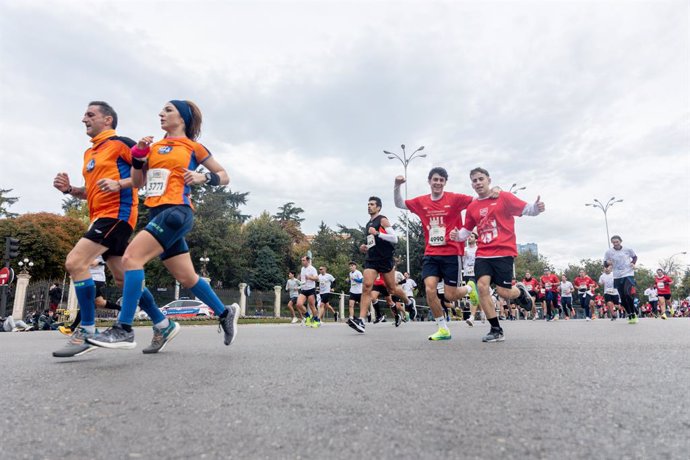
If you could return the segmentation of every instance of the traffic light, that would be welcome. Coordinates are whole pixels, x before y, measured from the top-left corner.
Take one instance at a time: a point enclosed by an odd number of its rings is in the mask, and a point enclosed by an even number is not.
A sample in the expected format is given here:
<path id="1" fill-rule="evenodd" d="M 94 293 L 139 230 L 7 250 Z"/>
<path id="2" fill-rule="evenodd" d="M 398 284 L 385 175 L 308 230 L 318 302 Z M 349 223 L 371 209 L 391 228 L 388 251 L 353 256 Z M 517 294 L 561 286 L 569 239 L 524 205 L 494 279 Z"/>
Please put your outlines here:
<path id="1" fill-rule="evenodd" d="M 12 259 L 18 257 L 19 251 L 20 240 L 15 238 L 10 237 L 6 237 L 5 254 L 5 259 Z"/>

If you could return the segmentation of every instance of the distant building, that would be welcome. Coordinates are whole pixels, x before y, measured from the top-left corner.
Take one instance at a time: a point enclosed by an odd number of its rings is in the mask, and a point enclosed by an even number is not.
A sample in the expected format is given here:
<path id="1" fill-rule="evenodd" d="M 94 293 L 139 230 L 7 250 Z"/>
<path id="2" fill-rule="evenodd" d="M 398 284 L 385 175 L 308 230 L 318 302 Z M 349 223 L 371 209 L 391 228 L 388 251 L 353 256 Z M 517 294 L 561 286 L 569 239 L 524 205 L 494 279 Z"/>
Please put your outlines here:
<path id="1" fill-rule="evenodd" d="M 525 244 L 517 244 L 518 253 L 532 252 L 535 256 L 538 256 L 538 245 L 535 243 L 527 243 Z"/>

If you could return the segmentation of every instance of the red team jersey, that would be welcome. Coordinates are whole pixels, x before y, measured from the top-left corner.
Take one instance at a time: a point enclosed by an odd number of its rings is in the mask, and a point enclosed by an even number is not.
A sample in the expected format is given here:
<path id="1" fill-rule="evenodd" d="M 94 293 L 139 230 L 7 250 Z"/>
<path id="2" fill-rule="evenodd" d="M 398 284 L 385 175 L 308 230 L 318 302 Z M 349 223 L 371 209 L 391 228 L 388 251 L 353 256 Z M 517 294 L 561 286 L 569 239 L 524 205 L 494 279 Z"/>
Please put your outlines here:
<path id="1" fill-rule="evenodd" d="M 433 201 L 429 194 L 406 200 L 405 204 L 410 211 L 419 216 L 423 226 L 426 245 L 425 255 L 434 256 L 464 255 L 464 243 L 457 242 L 450 239 L 450 232 L 456 228 L 462 228 L 462 222 L 461 211 L 467 208 L 473 200 L 471 196 L 450 192 L 444 192 L 440 200 Z"/>
<path id="2" fill-rule="evenodd" d="M 657 289 L 658 294 L 662 295 L 667 295 L 671 294 L 671 286 L 670 286 L 673 281 L 669 276 L 665 275 L 661 277 L 655 277 L 655 285 Z"/>
<path id="3" fill-rule="evenodd" d="M 83 159 L 83 167 L 82 172 L 85 182 L 85 189 L 89 211 L 89 216 L 91 223 L 99 218 L 112 218 L 125 221 L 133 228 L 135 227 L 138 213 L 137 209 L 138 199 L 137 190 L 132 188 L 122 189 L 118 192 L 107 192 L 100 189 L 96 183 L 101 179 L 121 180 L 131 177 L 131 158 L 130 147 L 117 137 L 115 130 L 106 130 L 90 140 L 93 146 L 85 151 Z"/>
<path id="4" fill-rule="evenodd" d="M 167 204 L 180 205 L 187 205 L 193 208 L 190 198 L 191 188 L 184 184 L 184 174 L 186 169 L 193 171 L 211 156 L 210 152 L 201 144 L 186 138 L 165 138 L 151 145 L 148 159 L 147 182 L 146 186 L 147 196 L 144 204 L 148 207 L 154 207 Z"/>
<path id="5" fill-rule="evenodd" d="M 595 287 L 597 286 L 597 283 L 591 278 L 589 276 L 581 277 L 577 276 L 573 281 L 573 285 L 579 293 L 588 292 L 586 291 L 593 292 Z"/>
<path id="6" fill-rule="evenodd" d="M 523 285 L 527 288 L 527 290 L 531 292 L 535 292 L 537 291 L 539 286 L 539 282 L 533 277 L 529 280 L 525 279 L 522 280 Z"/>
<path id="7" fill-rule="evenodd" d="M 494 257 L 517 256 L 516 238 L 514 228 L 514 216 L 521 216 L 527 203 L 521 200 L 511 193 L 505 192 L 500 192 L 498 198 L 489 198 L 473 200 L 467 208 L 464 228 L 470 231 L 476 227 L 478 236 L 476 257 L 490 258 Z"/>
<path id="8" fill-rule="evenodd" d="M 560 285 L 560 281 L 557 275 L 552 274 L 550 275 L 544 275 L 540 277 L 541 284 L 545 290 L 549 290 L 554 292 L 558 292 Z"/>

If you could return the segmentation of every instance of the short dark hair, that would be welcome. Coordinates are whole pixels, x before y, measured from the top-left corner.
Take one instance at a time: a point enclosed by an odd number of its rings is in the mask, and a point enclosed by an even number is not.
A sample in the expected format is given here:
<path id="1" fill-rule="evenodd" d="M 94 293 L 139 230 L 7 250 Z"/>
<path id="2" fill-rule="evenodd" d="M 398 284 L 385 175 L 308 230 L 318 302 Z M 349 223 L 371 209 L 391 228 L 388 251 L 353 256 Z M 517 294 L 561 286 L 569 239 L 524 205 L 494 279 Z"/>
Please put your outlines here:
<path id="1" fill-rule="evenodd" d="M 355 265 L 356 267 L 357 263 L 354 261 L 349 261 L 348 265 Z"/>
<path id="2" fill-rule="evenodd" d="M 99 107 L 100 112 L 105 116 L 110 116 L 113 120 L 111 125 L 113 129 L 117 129 L 118 119 L 117 114 L 113 108 L 107 102 L 101 101 L 91 101 L 87 106 L 95 106 Z"/>
<path id="3" fill-rule="evenodd" d="M 621 243 L 623 241 L 621 237 L 619 235 L 615 235 L 611 237 L 611 241 L 612 243 L 614 239 L 618 239 Z"/>
<path id="4" fill-rule="evenodd" d="M 379 208 L 383 207 L 382 206 L 382 202 L 380 198 L 375 196 L 370 196 L 372 197 L 369 197 L 368 201 L 374 201 Z"/>
<path id="5" fill-rule="evenodd" d="M 470 177 L 476 173 L 481 173 L 487 176 L 487 177 L 491 177 L 490 176 L 489 172 L 485 169 L 480 167 L 476 167 L 470 171 Z"/>
<path id="6" fill-rule="evenodd" d="M 428 180 L 432 180 L 431 179 L 434 174 L 437 174 L 442 177 L 447 181 L 448 179 L 448 174 L 444 167 L 433 167 L 429 172 L 428 176 Z"/>

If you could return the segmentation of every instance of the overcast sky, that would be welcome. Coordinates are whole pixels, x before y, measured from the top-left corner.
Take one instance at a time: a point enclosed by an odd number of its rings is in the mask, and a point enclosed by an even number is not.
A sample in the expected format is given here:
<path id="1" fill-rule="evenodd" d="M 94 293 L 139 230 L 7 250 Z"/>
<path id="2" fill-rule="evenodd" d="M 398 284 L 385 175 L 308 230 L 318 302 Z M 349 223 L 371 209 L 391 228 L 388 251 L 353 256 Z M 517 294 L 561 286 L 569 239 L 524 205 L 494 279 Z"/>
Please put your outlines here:
<path id="1" fill-rule="evenodd" d="M 643 265 L 654 269 L 659 260 L 690 249 L 690 72 L 689 5 L 687 1 L 645 2 L 543 1 L 539 2 L 325 1 L 64 1 L 0 0 L 0 153 L 0 188 L 10 188 L 21 200 L 9 209 L 15 212 L 61 212 L 62 195 L 51 186 L 54 174 L 64 170 L 79 185 L 83 150 L 90 146 L 81 119 L 89 100 L 107 100 L 120 115 L 119 133 L 135 139 L 145 135 L 161 136 L 157 114 L 169 99 L 190 99 L 199 104 L 205 117 L 201 140 L 228 171 L 233 191 L 250 193 L 246 213 L 274 212 L 288 200 L 305 209 L 303 231 L 313 234 L 321 221 L 332 227 L 367 223 L 366 200 L 371 194 L 383 198 L 385 215 L 396 218 L 392 192 L 393 178 L 404 171 L 399 161 L 386 159 L 383 149 L 399 153 L 404 142 L 409 152 L 424 144 L 427 157 L 412 161 L 408 172 L 410 197 L 430 192 L 425 178 L 431 166 L 445 166 L 450 174 L 447 190 L 473 195 L 467 173 L 477 165 L 490 170 L 494 185 L 527 187 L 517 195 L 528 202 L 540 195 L 548 209 L 544 215 L 517 219 L 518 243 L 535 242 L 557 268 L 584 258 L 601 258 L 607 246 L 603 211 L 584 206 L 593 199 L 624 198 L 608 211 L 610 233 L 623 236 L 623 245 L 635 249 Z M 690 256 L 679 255 L 677 261 L 688 265 Z"/>

